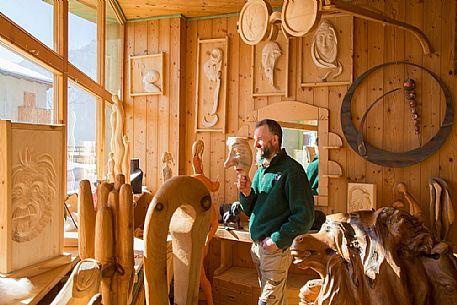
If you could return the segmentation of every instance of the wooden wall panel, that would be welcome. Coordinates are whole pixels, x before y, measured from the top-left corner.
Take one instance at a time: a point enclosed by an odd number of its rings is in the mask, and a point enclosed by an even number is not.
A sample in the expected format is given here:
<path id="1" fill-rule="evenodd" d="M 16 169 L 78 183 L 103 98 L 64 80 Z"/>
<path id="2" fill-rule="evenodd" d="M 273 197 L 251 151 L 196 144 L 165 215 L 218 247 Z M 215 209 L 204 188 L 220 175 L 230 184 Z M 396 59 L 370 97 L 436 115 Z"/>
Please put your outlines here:
<path id="1" fill-rule="evenodd" d="M 146 183 L 154 192 L 160 184 L 161 166 L 160 157 L 165 149 L 170 150 L 175 158 L 184 160 L 180 173 L 191 174 L 191 145 L 197 139 L 201 139 L 206 143 L 203 158 L 204 172 L 211 179 L 221 181 L 221 189 L 213 197 L 218 203 L 235 201 L 239 198 L 234 183 L 236 178 L 232 169 L 223 170 L 223 161 L 227 152 L 225 141 L 228 136 L 252 134 L 252 122 L 248 121 L 251 112 L 264 106 L 292 99 L 329 109 L 329 130 L 343 136 L 340 124 L 340 107 L 348 86 L 309 88 L 300 88 L 300 65 L 302 53 L 300 39 L 293 39 L 290 44 L 289 69 L 289 97 L 251 97 L 251 47 L 242 42 L 236 30 L 237 17 L 182 21 L 180 26 L 173 20 L 162 20 L 148 21 L 147 29 L 138 23 L 126 23 L 126 56 L 152 53 L 166 51 L 166 77 L 165 95 L 157 98 L 147 97 L 146 115 L 140 113 L 137 99 L 126 98 L 127 132 L 133 143 L 132 155 L 147 159 L 140 162 L 147 173 Z M 354 17 L 354 59 L 353 74 L 355 78 L 370 68 L 388 61 L 405 59 L 424 66 L 437 73 L 450 88 L 453 96 L 457 98 L 457 81 L 453 67 L 456 3 L 451 0 L 436 1 L 430 0 L 374 0 L 366 3 L 392 17 L 407 22 L 422 29 L 430 40 L 435 53 L 424 57 L 419 43 L 411 34 L 399 29 Z M 433 175 L 439 175 L 450 183 L 452 196 L 457 203 L 457 182 L 456 157 L 457 133 L 454 127 L 450 138 L 438 152 L 419 164 L 400 169 L 384 167 L 370 163 L 352 151 L 344 140 L 342 149 L 329 151 L 330 159 L 340 163 L 346 178 L 329 179 L 329 205 L 325 212 L 340 212 L 346 209 L 347 182 L 377 183 L 378 207 L 391 205 L 393 200 L 402 199 L 395 187 L 400 182 L 405 182 L 410 192 L 420 203 L 426 214 L 429 201 L 428 178 Z M 221 38 L 229 36 L 226 114 L 226 133 L 203 132 L 195 133 L 195 111 L 196 59 L 197 39 Z M 421 70 L 392 66 L 375 73 L 365 82 L 359 86 L 352 100 L 353 124 L 358 127 L 362 116 L 369 105 L 408 76 L 423 83 L 417 95 L 423 120 L 421 137 L 424 142 L 435 133 L 443 117 L 443 97 L 439 98 L 437 85 Z M 417 146 L 418 141 L 408 115 L 409 108 L 400 96 L 404 92 L 400 91 L 395 95 L 388 97 L 371 110 L 363 131 L 373 145 L 389 150 L 409 150 Z M 180 65 L 185 73 L 181 87 L 171 83 L 177 78 Z M 183 126 L 185 138 L 179 145 L 176 132 L 180 121 Z M 457 242 L 457 226 L 451 230 L 451 239 Z M 146 38 L 147 43 L 135 41 Z M 186 58 L 177 63 L 178 56 Z M 185 92 L 176 90 L 184 86 Z M 139 33 L 147 30 L 147 35 Z"/>
<path id="2" fill-rule="evenodd" d="M 175 160 L 175 165 L 172 170 L 174 175 L 178 175 L 180 145 L 178 140 L 184 128 L 180 128 L 186 120 L 180 106 L 186 99 L 185 92 L 181 89 L 185 78 L 180 75 L 186 71 L 185 62 L 181 54 L 181 50 L 185 50 L 186 40 L 185 41 L 186 31 L 185 25 L 179 17 L 170 19 L 164 19 L 127 23 L 125 41 L 125 58 L 135 55 L 156 54 L 164 51 L 163 75 L 164 79 L 163 95 L 153 96 L 129 97 L 127 93 L 125 98 L 126 110 L 126 132 L 129 137 L 131 145 L 130 150 L 130 158 L 140 158 L 140 167 L 144 172 L 144 184 L 154 193 L 162 183 L 162 166 L 161 157 L 163 153 L 167 151 L 171 153 Z M 127 66 L 124 66 L 125 80 L 129 77 Z M 128 91 L 126 82 L 124 84 L 124 93 Z"/>
<path id="3" fill-rule="evenodd" d="M 147 141 L 146 142 L 146 165 L 145 169 L 140 162 L 140 168 L 146 171 L 145 184 L 149 187 L 159 185 L 161 174 L 161 156 L 160 151 L 156 148 L 158 147 L 159 129 L 159 101 L 160 97 L 157 95 L 151 95 L 146 98 L 147 105 L 146 108 L 146 115 L 147 119 L 146 130 Z M 147 22 L 148 30 L 148 37 L 159 37 L 160 33 L 159 20 L 155 20 Z M 147 50 L 152 54 L 156 54 L 160 51 L 158 39 L 148 39 L 148 43 Z M 167 95 L 167 88 L 162 88 L 163 92 Z M 165 78 L 166 81 L 166 70 L 162 68 Z M 164 55 L 164 64 L 167 64 L 167 59 Z"/>
<path id="4" fill-rule="evenodd" d="M 413 129 L 414 135 L 414 125 L 410 119 L 410 112 L 404 97 L 404 91 L 402 89 L 392 94 L 386 96 L 382 103 L 383 123 L 383 144 L 387 151 L 405 151 L 404 143 L 405 135 L 404 131 Z M 405 50 L 404 36 L 407 35 L 403 30 L 393 27 L 385 27 L 384 44 L 384 62 L 389 62 L 404 58 Z M 391 168 L 383 167 L 382 184 L 382 198 L 383 202 L 393 202 L 400 197 L 395 186 L 398 181 L 404 181 L 403 176 L 404 172 L 403 168 Z M 402 82 L 406 79 L 406 71 L 404 65 L 392 65 L 383 70 L 383 88 L 384 92 L 401 87 Z M 394 18 L 404 20 L 405 12 L 405 2 L 400 2 L 396 1 L 385 7 L 385 12 Z M 389 139 L 399 137 L 399 141 L 392 141 Z M 393 124 L 390 122 L 398 122 L 398 124 Z"/>

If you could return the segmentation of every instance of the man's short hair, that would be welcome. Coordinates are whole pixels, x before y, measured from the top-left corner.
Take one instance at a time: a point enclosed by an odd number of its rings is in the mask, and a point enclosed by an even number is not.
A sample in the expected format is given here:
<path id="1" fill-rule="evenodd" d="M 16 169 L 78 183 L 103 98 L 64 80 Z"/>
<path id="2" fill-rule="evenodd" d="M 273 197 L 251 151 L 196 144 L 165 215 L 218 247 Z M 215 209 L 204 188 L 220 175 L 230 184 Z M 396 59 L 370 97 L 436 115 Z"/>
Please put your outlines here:
<path id="1" fill-rule="evenodd" d="M 282 147 L 282 129 L 278 122 L 274 121 L 276 120 L 268 119 L 264 119 L 262 120 L 257 122 L 255 127 L 256 129 L 262 126 L 268 126 L 269 130 L 273 135 L 278 135 L 279 147 Z"/>

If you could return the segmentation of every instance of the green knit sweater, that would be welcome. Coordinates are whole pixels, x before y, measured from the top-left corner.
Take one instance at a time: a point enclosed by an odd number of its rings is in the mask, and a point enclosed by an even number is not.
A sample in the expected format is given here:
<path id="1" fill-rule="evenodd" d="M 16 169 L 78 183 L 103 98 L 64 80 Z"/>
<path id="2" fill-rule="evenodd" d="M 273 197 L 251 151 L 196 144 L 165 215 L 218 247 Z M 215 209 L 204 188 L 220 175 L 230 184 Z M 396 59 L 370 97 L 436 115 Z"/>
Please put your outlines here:
<path id="1" fill-rule="evenodd" d="M 312 225 L 314 220 L 314 205 L 313 198 L 307 177 L 302 166 L 288 155 L 283 148 L 272 160 L 268 168 L 262 166 L 258 169 L 252 181 L 250 195 L 246 198 L 241 192 L 240 197 L 241 208 L 249 218 L 249 227 L 251 239 L 255 241 L 270 237 L 277 246 L 282 249 L 289 247 L 296 236 L 306 233 Z"/>

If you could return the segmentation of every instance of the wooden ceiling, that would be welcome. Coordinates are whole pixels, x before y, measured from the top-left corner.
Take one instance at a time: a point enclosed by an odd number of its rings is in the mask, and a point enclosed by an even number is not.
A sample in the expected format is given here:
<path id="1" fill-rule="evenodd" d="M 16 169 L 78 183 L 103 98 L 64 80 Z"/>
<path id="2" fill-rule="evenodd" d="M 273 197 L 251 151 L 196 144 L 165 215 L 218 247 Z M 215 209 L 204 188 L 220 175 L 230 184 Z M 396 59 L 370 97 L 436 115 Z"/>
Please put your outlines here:
<path id="1" fill-rule="evenodd" d="M 153 17 L 181 14 L 186 17 L 198 17 L 213 16 L 232 13 L 239 13 L 245 3 L 245 0 L 116 0 L 123 12 L 127 20 L 132 20 Z M 270 0 L 272 7 L 281 7 L 284 0 Z"/>

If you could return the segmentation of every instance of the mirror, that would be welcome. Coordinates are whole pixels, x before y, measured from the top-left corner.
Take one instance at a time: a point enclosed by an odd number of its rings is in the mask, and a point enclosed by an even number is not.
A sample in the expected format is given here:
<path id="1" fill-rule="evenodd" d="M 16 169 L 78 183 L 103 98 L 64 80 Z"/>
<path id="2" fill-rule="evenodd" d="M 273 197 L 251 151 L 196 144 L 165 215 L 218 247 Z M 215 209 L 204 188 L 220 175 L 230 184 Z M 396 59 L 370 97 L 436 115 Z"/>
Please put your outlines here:
<path id="1" fill-rule="evenodd" d="M 318 152 L 319 150 L 319 174 L 319 194 L 314 197 L 315 206 L 328 206 L 328 180 L 330 176 L 329 169 L 328 148 L 331 147 L 329 140 L 328 121 L 329 113 L 328 109 L 311 105 L 296 101 L 283 101 L 278 103 L 272 104 L 251 112 L 248 118 L 249 124 L 249 136 L 253 136 L 256 121 L 268 118 L 276 120 L 283 128 L 283 134 L 287 133 L 284 129 L 313 131 L 317 131 L 317 135 L 319 139 Z M 289 155 L 294 156 L 293 152 L 287 150 Z M 283 139 L 283 148 L 285 143 Z"/>

